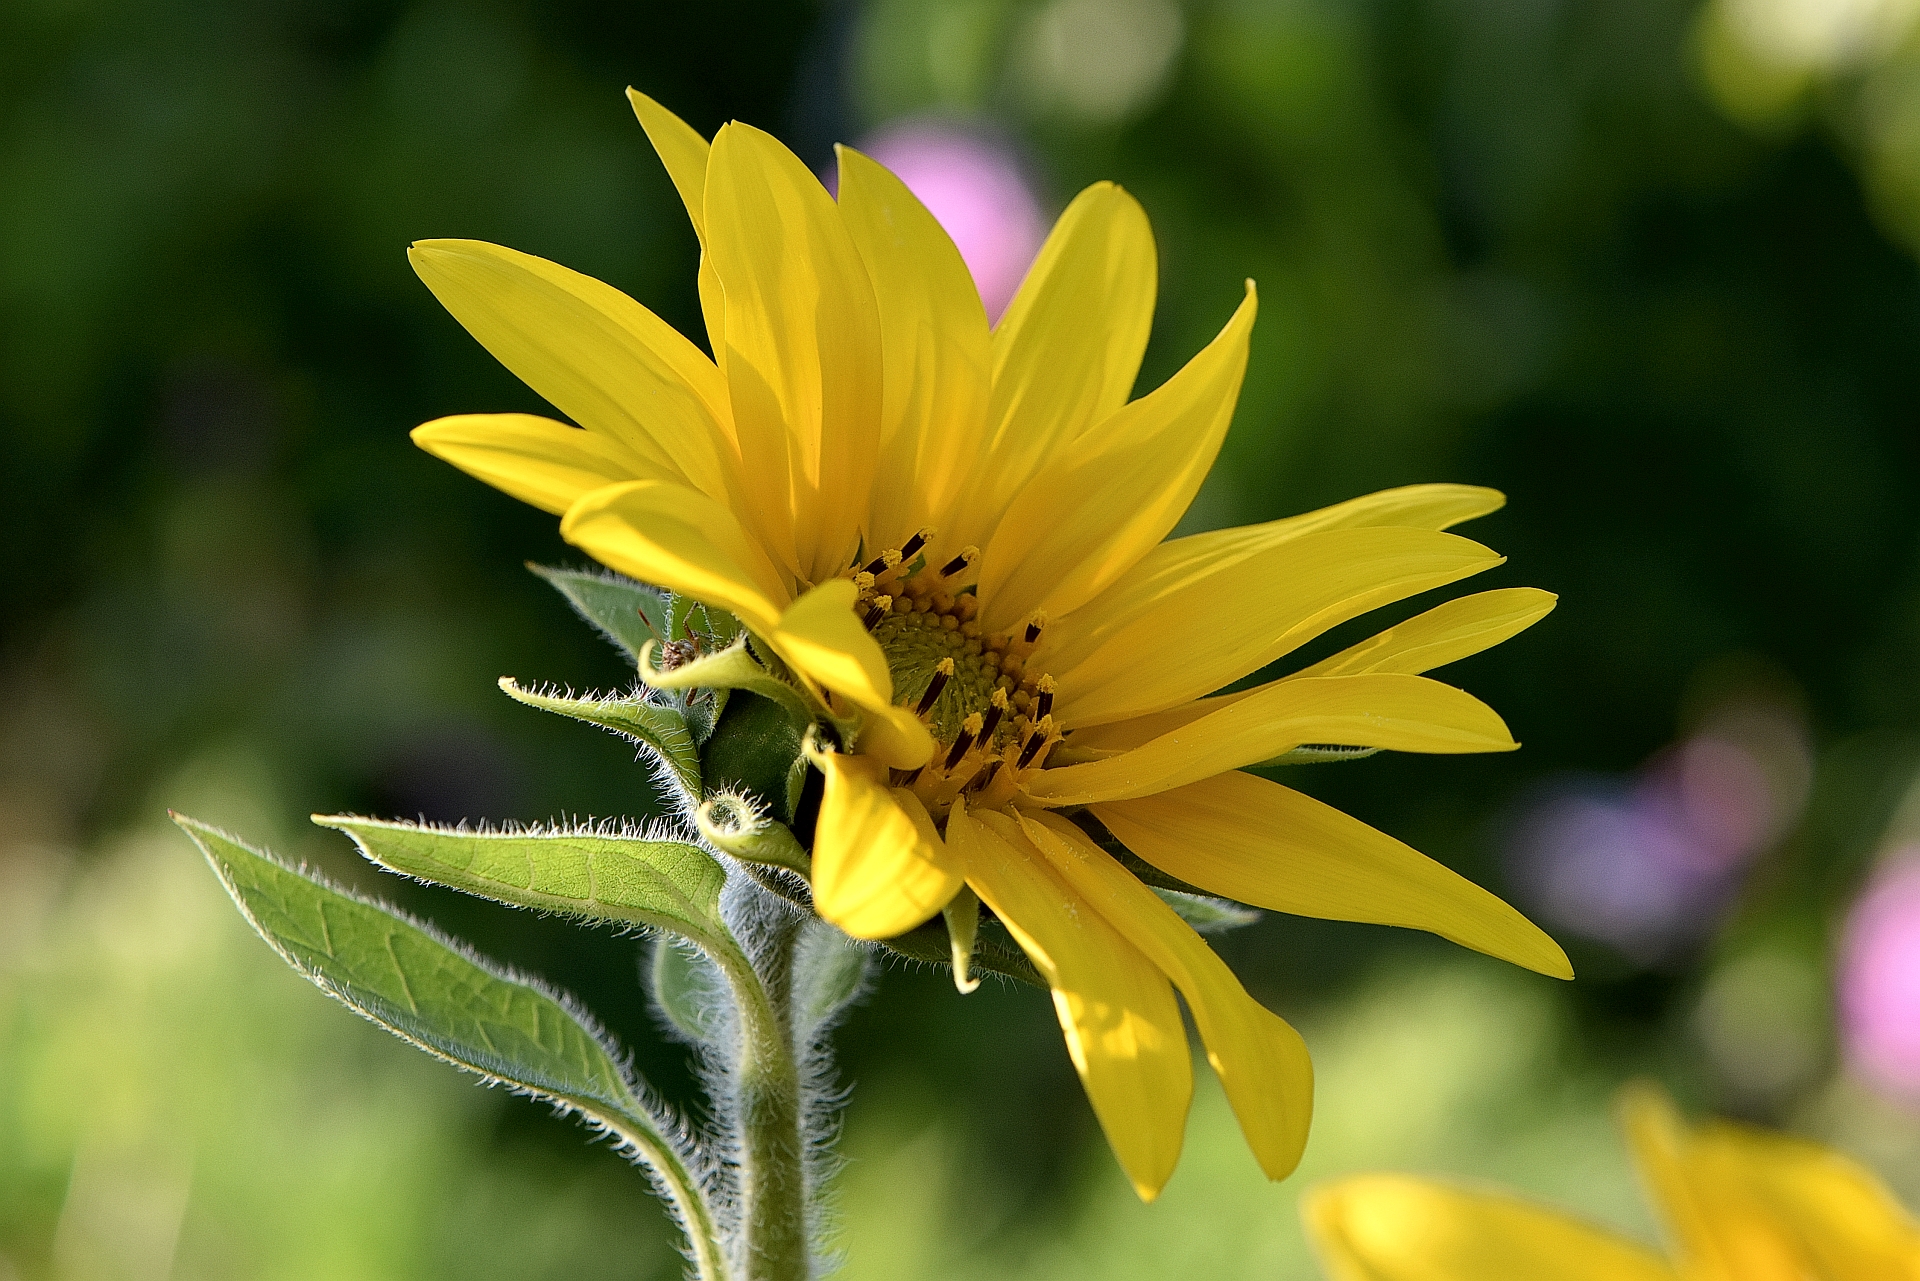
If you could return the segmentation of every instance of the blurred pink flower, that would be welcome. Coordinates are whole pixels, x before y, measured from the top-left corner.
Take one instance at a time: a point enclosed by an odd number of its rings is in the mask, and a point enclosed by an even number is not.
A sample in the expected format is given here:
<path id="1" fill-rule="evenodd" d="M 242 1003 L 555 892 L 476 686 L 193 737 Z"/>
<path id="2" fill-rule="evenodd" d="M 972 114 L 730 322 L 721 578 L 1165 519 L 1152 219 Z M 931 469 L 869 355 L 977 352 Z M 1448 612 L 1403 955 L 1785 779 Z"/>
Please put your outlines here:
<path id="1" fill-rule="evenodd" d="M 858 149 L 892 170 L 926 206 L 954 240 L 979 289 L 989 319 L 995 322 L 1015 293 L 1043 240 L 1046 228 L 1042 210 L 1011 147 L 986 135 L 951 123 L 932 120 L 911 120 L 888 125 L 866 139 Z"/>
<path id="2" fill-rule="evenodd" d="M 1849 1061 L 1869 1081 L 1900 1094 L 1920 1097 L 1920 842 L 1899 848 L 1871 881 L 1850 912 L 1843 945 L 1839 981 L 1839 998 L 1842 1036 Z"/>

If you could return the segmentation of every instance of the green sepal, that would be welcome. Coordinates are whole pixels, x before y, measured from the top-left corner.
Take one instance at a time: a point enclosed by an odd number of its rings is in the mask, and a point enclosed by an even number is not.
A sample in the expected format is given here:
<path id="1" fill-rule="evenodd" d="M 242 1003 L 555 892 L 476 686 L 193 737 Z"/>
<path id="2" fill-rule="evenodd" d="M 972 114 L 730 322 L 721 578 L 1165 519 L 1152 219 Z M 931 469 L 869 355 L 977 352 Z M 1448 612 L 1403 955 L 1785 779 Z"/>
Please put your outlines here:
<path id="1" fill-rule="evenodd" d="M 647 644 L 668 638 L 667 621 L 668 602 L 662 594 L 637 582 L 607 571 L 566 569 L 527 562 L 527 568 L 559 591 L 581 617 L 636 661 Z"/>
<path id="2" fill-rule="evenodd" d="M 812 860 L 788 826 L 769 817 L 756 800 L 722 791 L 702 801 L 695 813 L 696 824 L 704 839 L 717 849 L 748 862 L 784 867 L 806 877 L 810 875 Z"/>
<path id="3" fill-rule="evenodd" d="M 654 649 L 645 650 L 639 655 L 638 668 L 642 680 L 652 688 L 681 691 L 702 688 L 737 690 L 752 693 L 778 704 L 801 726 L 813 720 L 814 713 L 798 690 L 772 674 L 753 657 L 745 638 L 741 638 L 721 649 L 690 660 L 670 669 L 659 669 L 653 664 Z"/>
<path id="4" fill-rule="evenodd" d="M 478 1075 L 559 1103 L 614 1131 L 653 1169 L 683 1223 L 701 1276 L 721 1276 L 721 1247 L 699 1174 L 700 1154 L 691 1150 L 680 1126 L 649 1103 L 644 1086 L 629 1073 L 623 1055 L 569 998 L 495 965 L 420 923 L 297 869 L 195 820 L 174 813 L 174 820 L 198 846 L 251 926 L 294 969 L 350 1008 L 432 1055 Z"/>
<path id="5" fill-rule="evenodd" d="M 719 914 L 719 896 L 727 874 L 712 856 L 691 844 L 614 834 L 515 831 L 485 832 L 454 830 L 344 815 L 313 815 L 313 823 L 346 832 L 370 861 L 385 869 L 514 906 L 668 931 L 693 941 L 710 952 L 732 955 L 738 951 Z"/>
<path id="6" fill-rule="evenodd" d="M 538 693 L 521 686 L 511 676 L 499 679 L 499 688 L 517 702 L 602 727 L 651 748 L 670 767 L 690 797 L 701 794 L 701 773 L 698 753 L 685 717 L 677 710 L 651 703 L 638 696 L 607 698 L 576 698 Z"/>
<path id="7" fill-rule="evenodd" d="M 728 789 L 741 791 L 764 805 L 768 814 L 781 823 L 792 824 L 796 818 L 809 767 L 802 750 L 807 721 L 796 722 L 785 706 L 744 690 L 732 697 L 703 750 L 703 771 L 710 793 Z"/>
<path id="8" fill-rule="evenodd" d="M 1219 934 L 1251 924 L 1261 918 L 1258 911 L 1227 899 L 1155 886 L 1153 891 L 1191 927 L 1200 934 Z"/>
<path id="9" fill-rule="evenodd" d="M 1283 754 L 1247 767 L 1255 769 L 1291 765 L 1352 761 L 1370 757 L 1384 749 L 1376 747 L 1360 747 L 1331 744 L 1310 744 L 1296 747 Z"/>
<path id="10" fill-rule="evenodd" d="M 704 952 L 663 934 L 655 942 L 648 956 L 646 976 L 648 989 L 657 1012 L 680 1037 L 692 1044 L 710 1044 L 724 1031 L 724 1003 L 729 999 L 724 978 Z"/>
<path id="11" fill-rule="evenodd" d="M 979 922 L 970 962 L 970 970 L 993 973 L 1044 989 L 1047 983 L 997 920 L 983 918 Z M 880 942 L 884 950 L 917 961 L 948 968 L 952 966 L 952 946 L 944 920 L 936 918 L 904 934 Z"/>

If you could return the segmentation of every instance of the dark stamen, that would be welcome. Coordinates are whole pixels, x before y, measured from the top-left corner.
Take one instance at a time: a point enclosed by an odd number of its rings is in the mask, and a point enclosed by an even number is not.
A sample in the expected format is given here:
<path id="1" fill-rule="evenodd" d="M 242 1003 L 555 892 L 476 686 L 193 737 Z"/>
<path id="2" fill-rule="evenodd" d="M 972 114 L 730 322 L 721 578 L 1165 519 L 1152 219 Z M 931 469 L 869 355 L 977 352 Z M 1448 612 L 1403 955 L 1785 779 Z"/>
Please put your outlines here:
<path id="1" fill-rule="evenodd" d="M 940 573 L 942 577 L 951 577 L 964 571 L 972 563 L 972 558 L 964 551 L 960 554 L 955 556 L 941 568 Z"/>
<path id="2" fill-rule="evenodd" d="M 1054 682 L 1050 676 L 1043 676 L 1038 683 L 1039 691 L 1035 713 L 1035 720 L 1043 719 L 1050 713 L 1054 699 Z"/>
<path id="3" fill-rule="evenodd" d="M 1025 769 L 1048 743 L 1050 726 L 1044 726 L 1036 729 L 1026 742 L 1017 761 L 1016 769 Z"/>
<path id="4" fill-rule="evenodd" d="M 1044 625 L 1044 617 L 1037 617 L 1027 623 L 1024 634 L 1025 643 L 1031 644 L 1037 641 Z"/>
<path id="5" fill-rule="evenodd" d="M 975 740 L 975 734 L 963 725 L 961 732 L 954 742 L 945 760 L 945 768 L 952 771 L 971 748 Z M 969 721 L 978 716 L 977 712 Z"/>
<path id="6" fill-rule="evenodd" d="M 926 715 L 938 700 L 955 670 L 952 658 L 944 658 L 940 662 L 915 708 L 916 715 Z"/>
<path id="7" fill-rule="evenodd" d="M 993 734 L 1004 713 L 1004 700 L 995 700 L 990 706 L 986 714 L 978 739 L 983 743 L 990 743 Z"/>
<path id="8" fill-rule="evenodd" d="M 872 601 L 869 608 L 863 618 L 863 624 L 868 631 L 872 631 L 891 609 L 893 598 L 888 595 L 881 595 Z"/>
<path id="9" fill-rule="evenodd" d="M 976 794 L 988 787 L 1004 763 L 1001 758 L 996 757 L 989 762 L 986 767 L 974 779 L 969 782 L 964 790 Z"/>
<path id="10" fill-rule="evenodd" d="M 917 532 L 904 543 L 900 550 L 903 563 L 911 559 L 914 555 L 926 542 L 933 531 L 929 529 L 923 529 Z"/>
<path id="11" fill-rule="evenodd" d="M 916 768 L 910 773 L 900 782 L 899 786 L 910 788 L 918 781 L 924 771 L 925 765 Z"/>

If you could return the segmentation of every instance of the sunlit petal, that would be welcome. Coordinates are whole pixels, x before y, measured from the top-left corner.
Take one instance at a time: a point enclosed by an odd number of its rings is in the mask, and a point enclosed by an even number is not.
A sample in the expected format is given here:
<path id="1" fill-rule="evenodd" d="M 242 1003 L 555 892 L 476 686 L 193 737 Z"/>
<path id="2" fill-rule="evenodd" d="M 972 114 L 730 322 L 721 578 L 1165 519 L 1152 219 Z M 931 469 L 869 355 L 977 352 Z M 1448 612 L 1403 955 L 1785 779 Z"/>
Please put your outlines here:
<path id="1" fill-rule="evenodd" d="M 1554 977 L 1572 978 L 1572 969 L 1560 946 L 1501 899 L 1403 843 L 1323 803 L 1271 781 L 1236 771 L 1142 798 L 1096 805 L 1092 812 L 1134 854 L 1175 877 L 1213 893 L 1270 910 L 1319 918 L 1366 922 L 1426 930 L 1466 946 Z"/>
<path id="2" fill-rule="evenodd" d="M 839 149 L 839 208 L 872 282 L 881 328 L 885 375 L 884 404 L 868 534 L 870 547 L 898 547 L 923 527 L 945 528 L 964 475 L 978 458 L 987 405 L 991 355 L 987 317 L 968 269 L 947 233 L 898 178 L 868 157 L 845 147 Z"/>
<path id="3" fill-rule="evenodd" d="M 611 484 L 634 480 L 650 466 L 631 452 L 605 437 L 552 420 L 525 414 L 452 415 L 415 427 L 410 437 L 419 447 L 515 498 L 554 514 L 562 514 L 584 494 Z"/>
<path id="4" fill-rule="evenodd" d="M 981 458 L 956 513 L 955 539 L 983 545 L 1006 506 L 1047 460 L 1124 404 L 1133 387 L 1150 328 L 1157 283 L 1157 259 L 1147 216 L 1130 194 L 1110 183 L 1098 183 L 1082 192 L 1062 215 L 993 334 L 991 399 Z"/>
<path id="5" fill-rule="evenodd" d="M 1037 473 L 1013 501 L 984 551 L 979 580 L 983 627 L 993 631 L 1009 629 L 1038 611 L 1058 618 L 1091 600 L 1164 538 L 1186 510 L 1211 467 L 1232 418 L 1246 364 L 1249 337 L 1256 312 L 1256 295 L 1250 281 L 1244 301 L 1217 338 L 1156 391 L 1121 408 L 1076 447 L 1063 451 Z"/>
<path id="6" fill-rule="evenodd" d="M 1051 987 L 1057 1016 L 1075 1067 L 1116 1157 L 1142 1199 L 1153 1201 L 1170 1176 L 1179 1156 L 1192 1089 L 1192 1067 L 1180 1014 L 1167 978 L 1097 912 L 1087 909 L 1048 867 L 1011 818 L 997 813 L 972 814 L 958 803 L 949 821 L 948 838 L 971 886 L 1001 919 Z"/>
<path id="7" fill-rule="evenodd" d="M 827 752 L 815 758 L 826 780 L 813 850 L 811 887 L 820 915 L 854 937 L 877 939 L 899 935 L 934 916 L 961 887 L 962 877 L 921 802 L 909 792 L 885 787 L 883 766 L 869 757 Z"/>
<path id="8" fill-rule="evenodd" d="M 567 512 L 560 526 L 563 536 L 602 563 L 632 577 L 732 611 L 751 628 L 764 634 L 776 628 L 786 600 L 773 571 L 730 512 L 702 495 L 681 486 L 645 481 L 607 487 L 586 495 Z"/>
<path id="9" fill-rule="evenodd" d="M 729 492 L 716 444 L 726 438 L 720 425 L 729 413 L 726 387 L 713 363 L 683 336 L 631 298 L 600 281 L 528 254 L 478 241 L 419 241 L 408 252 L 416 271 L 450 313 L 504 365 L 568 417 L 632 451 L 649 464 L 644 475 L 675 479 L 724 502 Z"/>
<path id="10" fill-rule="evenodd" d="M 1185 999 L 1251 1149 L 1270 1179 L 1284 1179 L 1297 1165 L 1307 1139 L 1312 1110 L 1313 1072 L 1306 1046 L 1295 1029 L 1252 999 L 1220 957 L 1158 897 L 1071 824 L 1053 815 L 1020 816 L 1023 832 L 1071 888 L 1171 979 Z"/>
<path id="11" fill-rule="evenodd" d="M 845 569 L 857 553 L 876 461 L 883 399 L 880 335 L 874 299 L 863 264 L 833 200 L 807 168 L 772 136 L 737 122 L 723 127 L 710 150 L 705 197 L 707 246 L 726 297 L 727 378 L 742 455 L 753 460 L 757 493 L 769 507 L 768 535 L 789 534 L 800 578 L 820 583 Z"/>
<path id="12" fill-rule="evenodd" d="M 891 679 L 883 652 L 853 611 L 857 591 L 848 579 L 835 579 L 808 592 L 785 611 L 770 639 L 793 668 L 820 685 L 848 699 L 868 715 L 860 746 L 897 768 L 912 769 L 927 762 L 934 745 L 925 725 L 908 711 L 893 705 Z"/>
<path id="13" fill-rule="evenodd" d="M 1025 785 L 1030 797 L 1048 806 L 1087 804 L 1150 795 L 1265 760 L 1307 743 L 1447 754 L 1513 750 L 1516 746 L 1499 715 L 1469 694 L 1426 678 L 1393 673 L 1284 681 L 1140 746 L 1105 760 L 1042 770 Z"/>
<path id="14" fill-rule="evenodd" d="M 1205 695 L 1281 657 L 1329 628 L 1378 607 L 1492 568 L 1504 559 L 1472 541 L 1432 530 L 1383 527 L 1334 529 L 1264 540 L 1199 535 L 1161 544 L 1088 605 L 1054 627 L 1055 639 L 1044 660 L 1061 684 L 1058 718 L 1069 727 L 1100 724 L 1156 712 Z"/>

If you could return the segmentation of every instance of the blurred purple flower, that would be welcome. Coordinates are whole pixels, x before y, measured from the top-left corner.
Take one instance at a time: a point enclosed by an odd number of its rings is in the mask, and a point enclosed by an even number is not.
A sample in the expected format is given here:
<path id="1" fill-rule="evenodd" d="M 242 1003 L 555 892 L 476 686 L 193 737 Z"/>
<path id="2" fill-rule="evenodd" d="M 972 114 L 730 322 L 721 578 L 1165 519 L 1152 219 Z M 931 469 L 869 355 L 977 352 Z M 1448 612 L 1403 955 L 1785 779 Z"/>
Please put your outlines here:
<path id="1" fill-rule="evenodd" d="M 1802 729 L 1793 717 L 1772 707 L 1740 706 L 1725 709 L 1693 737 L 1658 754 L 1628 778 L 1577 776 L 1554 783 L 1525 808 L 1511 832 L 1508 854 L 1521 887 L 1544 917 L 1565 928 L 1608 943 L 1643 965 L 1661 961 L 1711 931 L 1751 860 L 1799 814 L 1810 768 Z"/>
<path id="2" fill-rule="evenodd" d="M 910 120 L 889 125 L 866 138 L 859 149 L 894 172 L 939 221 L 953 239 L 976 282 L 990 321 L 996 321 L 1014 294 L 1043 241 L 1046 228 L 1041 208 L 1011 147 L 986 135 L 951 123 L 932 120 Z"/>
<path id="3" fill-rule="evenodd" d="M 1840 1023 L 1847 1057 L 1864 1078 L 1899 1095 L 1920 1096 L 1920 842 L 1900 847 L 1871 881 L 1850 912 L 1843 943 L 1839 979 Z"/>

